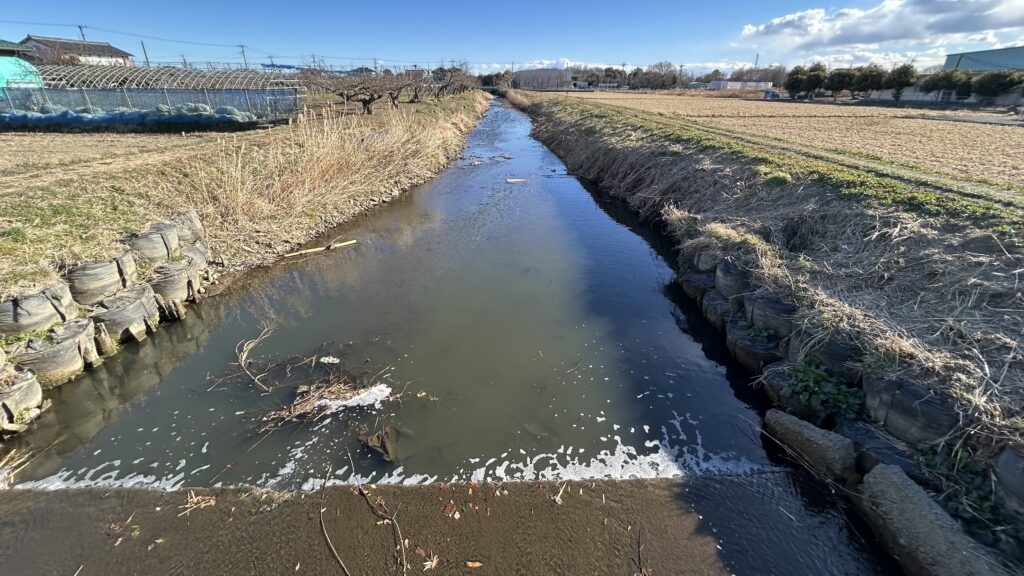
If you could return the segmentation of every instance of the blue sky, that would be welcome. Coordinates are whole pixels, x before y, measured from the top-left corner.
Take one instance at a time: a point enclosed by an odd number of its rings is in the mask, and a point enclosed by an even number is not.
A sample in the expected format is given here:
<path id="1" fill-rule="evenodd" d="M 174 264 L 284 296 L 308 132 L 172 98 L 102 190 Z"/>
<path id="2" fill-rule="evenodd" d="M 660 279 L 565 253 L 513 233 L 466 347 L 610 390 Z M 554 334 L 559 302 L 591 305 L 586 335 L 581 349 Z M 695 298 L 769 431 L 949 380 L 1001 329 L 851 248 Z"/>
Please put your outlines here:
<path id="1" fill-rule="evenodd" d="M 637 66 L 665 60 L 694 69 L 729 68 L 753 63 L 757 53 L 761 64 L 792 64 L 819 61 L 835 66 L 874 62 L 887 65 L 913 60 L 920 68 L 941 62 L 947 52 L 1024 44 L 1024 0 L 836 0 L 836 4 L 809 0 L 691 2 L 617 1 L 566 2 L 522 0 L 511 2 L 379 2 L 365 3 L 307 0 L 289 2 L 256 0 L 230 5 L 192 0 L 160 3 L 107 1 L 101 3 L 52 0 L 45 3 L 9 2 L 0 15 L 0 38 L 18 42 L 27 34 L 78 37 L 78 28 L 52 24 L 85 24 L 87 39 L 108 41 L 142 58 L 140 40 L 144 40 L 152 61 L 242 60 L 237 44 L 247 44 L 250 62 L 298 63 L 313 53 L 339 65 L 371 63 L 377 57 L 385 65 L 435 65 L 442 60 L 467 60 L 477 72 L 506 68 L 514 62 L 517 68 L 563 66 L 572 63 Z M 211 46 L 159 40 L 155 38 L 221 45 Z M 124 32 L 151 37 L 143 39 L 116 32 Z"/>

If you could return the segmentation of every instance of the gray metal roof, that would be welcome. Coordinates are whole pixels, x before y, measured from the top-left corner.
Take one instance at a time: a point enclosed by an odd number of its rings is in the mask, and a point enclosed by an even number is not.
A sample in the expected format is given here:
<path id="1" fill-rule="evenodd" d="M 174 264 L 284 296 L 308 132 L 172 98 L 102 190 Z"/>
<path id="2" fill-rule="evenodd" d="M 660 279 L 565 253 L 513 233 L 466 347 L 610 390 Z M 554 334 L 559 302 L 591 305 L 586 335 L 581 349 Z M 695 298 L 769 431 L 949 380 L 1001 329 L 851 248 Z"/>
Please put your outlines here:
<path id="1" fill-rule="evenodd" d="M 23 53 L 33 52 L 34 48 L 15 43 L 0 39 L 0 51 L 11 52 L 25 52 Z"/>
<path id="2" fill-rule="evenodd" d="M 130 53 L 117 48 L 106 42 L 96 42 L 50 37 L 29 35 L 21 41 L 22 46 L 31 40 L 52 49 L 70 55 L 80 56 L 133 57 Z"/>
<path id="3" fill-rule="evenodd" d="M 961 69 L 979 72 L 1002 69 L 1015 70 L 1024 70 L 1024 46 L 948 54 L 943 68 L 948 69 Z"/>

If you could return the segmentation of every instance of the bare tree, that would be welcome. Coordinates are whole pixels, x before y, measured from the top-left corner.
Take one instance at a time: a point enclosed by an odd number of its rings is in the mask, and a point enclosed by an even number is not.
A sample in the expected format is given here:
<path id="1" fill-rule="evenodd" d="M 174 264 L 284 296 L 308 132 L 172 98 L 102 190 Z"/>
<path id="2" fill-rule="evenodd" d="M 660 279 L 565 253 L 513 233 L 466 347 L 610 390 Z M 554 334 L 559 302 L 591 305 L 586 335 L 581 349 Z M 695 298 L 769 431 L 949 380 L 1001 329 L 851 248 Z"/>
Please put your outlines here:
<path id="1" fill-rule="evenodd" d="M 303 67 L 300 74 L 303 84 L 312 91 L 334 94 L 342 98 L 346 106 L 351 101 L 360 103 L 363 114 L 373 114 L 375 103 L 385 98 L 389 99 L 392 108 L 398 108 L 400 100 L 404 94 L 412 90 L 411 101 L 418 102 L 425 91 L 431 90 L 436 98 L 459 93 L 479 85 L 479 79 L 467 72 L 465 64 L 444 68 L 439 68 L 431 72 L 419 69 L 405 70 L 384 69 L 379 73 L 372 69 L 363 67 L 343 72 L 331 69 L 322 62 L 314 59 Z"/>

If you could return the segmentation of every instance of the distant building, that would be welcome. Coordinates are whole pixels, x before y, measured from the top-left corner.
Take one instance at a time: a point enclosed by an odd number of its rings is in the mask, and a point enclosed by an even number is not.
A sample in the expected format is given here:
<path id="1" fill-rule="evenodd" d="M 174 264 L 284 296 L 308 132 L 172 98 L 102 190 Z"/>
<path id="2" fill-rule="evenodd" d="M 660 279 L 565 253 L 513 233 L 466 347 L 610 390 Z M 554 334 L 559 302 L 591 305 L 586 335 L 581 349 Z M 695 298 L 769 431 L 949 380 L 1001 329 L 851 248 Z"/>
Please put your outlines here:
<path id="1" fill-rule="evenodd" d="M 0 57 L 22 57 L 30 54 L 34 51 L 33 48 L 10 42 L 0 39 Z"/>
<path id="2" fill-rule="evenodd" d="M 1006 48 L 971 52 L 948 54 L 944 66 L 946 70 L 954 69 L 969 70 L 975 72 L 981 72 L 993 70 L 1024 70 L 1024 46 Z"/>
<path id="3" fill-rule="evenodd" d="M 574 81 L 571 70 L 561 69 L 534 69 L 517 71 L 513 75 L 513 84 L 514 88 L 541 90 L 566 90 L 575 88 Z"/>
<path id="4" fill-rule="evenodd" d="M 707 88 L 711 90 L 738 90 L 742 89 L 757 90 L 768 90 L 774 87 L 772 82 L 738 81 L 715 80 L 708 83 Z"/>
<path id="5" fill-rule="evenodd" d="M 43 63 L 53 63 L 76 64 L 132 67 L 134 63 L 132 54 L 117 48 L 105 42 L 96 42 L 29 35 L 19 43 L 23 46 L 33 50 L 29 57 L 33 61 Z"/>

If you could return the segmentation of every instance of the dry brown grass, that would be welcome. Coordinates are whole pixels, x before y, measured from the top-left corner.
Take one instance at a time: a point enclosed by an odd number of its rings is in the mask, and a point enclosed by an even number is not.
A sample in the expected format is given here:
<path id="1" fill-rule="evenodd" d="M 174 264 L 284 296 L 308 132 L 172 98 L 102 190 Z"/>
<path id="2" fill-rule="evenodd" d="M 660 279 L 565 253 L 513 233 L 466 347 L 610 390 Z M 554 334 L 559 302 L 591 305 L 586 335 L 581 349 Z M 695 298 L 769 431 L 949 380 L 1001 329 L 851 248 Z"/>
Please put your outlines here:
<path id="1" fill-rule="evenodd" d="M 574 97 L 608 104 L 687 118 L 713 126 L 744 133 L 770 137 L 815 148 L 923 168 L 941 174 L 965 174 L 979 178 L 989 178 L 1024 185 L 1024 171 L 1021 167 L 1018 150 L 1024 149 L 1024 130 L 1017 127 L 949 121 L 950 117 L 963 112 L 906 109 L 847 104 L 778 102 L 653 94 L 575 93 Z"/>
<path id="2" fill-rule="evenodd" d="M 563 106 L 557 99 L 531 98 L 537 136 L 562 156 L 572 170 L 626 201 L 639 213 L 664 219 L 683 243 L 698 238 L 697 244 L 737 257 L 755 273 L 759 285 L 799 302 L 803 325 L 821 338 L 836 337 L 855 343 L 868 354 L 867 367 L 882 374 L 906 373 L 956 398 L 964 414 L 963 434 L 969 431 L 973 447 L 992 452 L 1011 439 L 1024 439 L 1024 357 L 1021 344 L 1024 331 L 1024 304 L 1019 283 L 1024 263 L 1024 250 L 1014 237 L 999 238 L 966 223 L 919 215 L 843 198 L 825 184 L 798 179 L 771 184 L 755 162 L 725 149 L 710 149 L 661 135 L 661 125 L 645 125 L 642 119 L 610 115 L 581 105 Z"/>
<path id="3" fill-rule="evenodd" d="M 118 240 L 125 234 L 189 208 L 196 208 L 207 227 L 214 249 L 235 269 L 268 262 L 290 247 L 376 203 L 430 178 L 459 153 L 464 135 L 480 116 L 487 101 L 481 92 L 390 110 L 383 109 L 372 117 L 347 115 L 327 109 L 311 112 L 292 124 L 263 132 L 217 136 L 190 147 L 163 148 L 116 162 L 90 162 L 65 168 L 25 172 L 0 179 L 0 296 L 27 291 L 54 279 L 65 265 L 109 257 L 124 250 Z"/>

